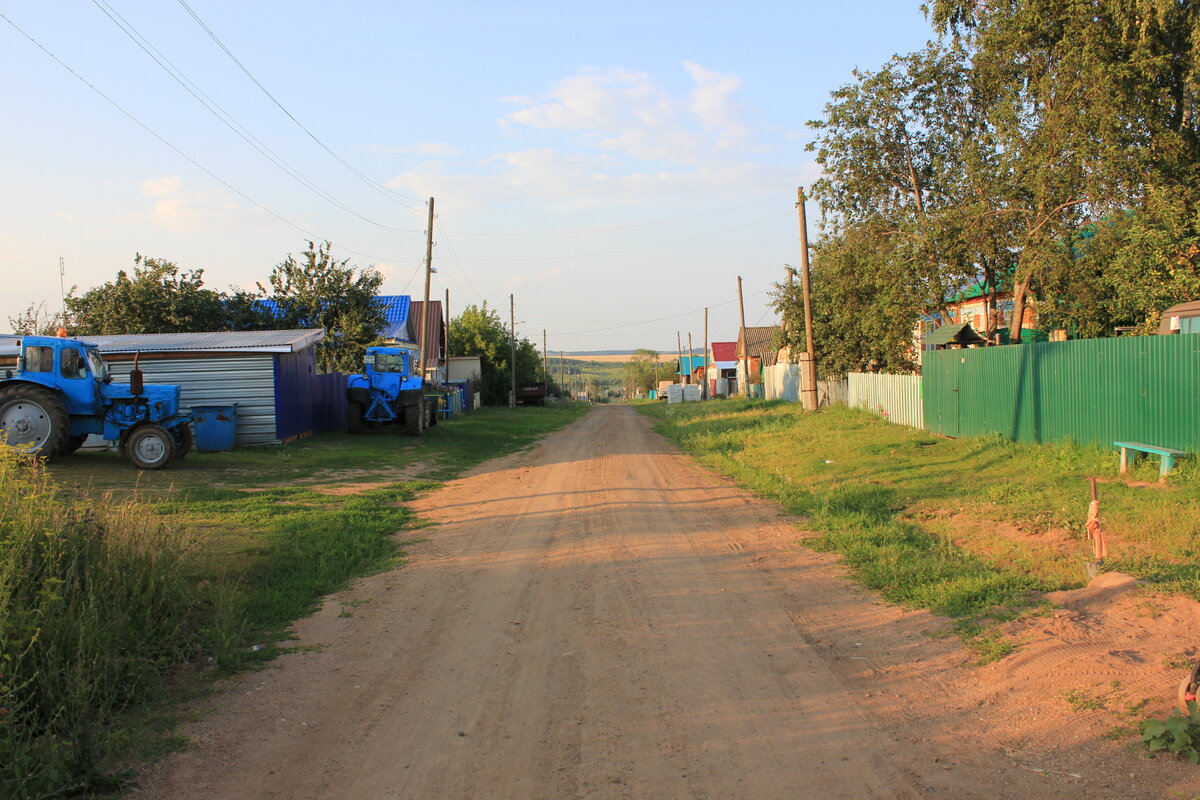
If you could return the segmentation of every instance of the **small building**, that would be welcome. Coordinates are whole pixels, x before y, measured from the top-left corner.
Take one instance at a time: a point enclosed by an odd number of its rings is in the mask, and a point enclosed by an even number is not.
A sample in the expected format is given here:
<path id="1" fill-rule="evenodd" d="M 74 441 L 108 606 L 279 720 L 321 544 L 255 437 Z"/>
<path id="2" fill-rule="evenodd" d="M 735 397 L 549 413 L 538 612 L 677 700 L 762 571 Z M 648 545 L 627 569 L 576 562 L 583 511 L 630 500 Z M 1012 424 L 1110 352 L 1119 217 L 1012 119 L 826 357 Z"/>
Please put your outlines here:
<path id="1" fill-rule="evenodd" d="M 749 370 L 748 383 L 757 384 L 762 383 L 762 368 L 774 365 L 778 359 L 777 334 L 781 330 L 778 325 L 741 328 L 736 345 L 736 370 L 738 387 L 731 387 L 731 393 L 736 393 L 742 383 L 747 382 L 747 377 L 743 373 L 744 368 Z"/>
<path id="2" fill-rule="evenodd" d="M 681 368 L 677 374 L 683 376 L 683 383 L 692 384 L 700 384 L 703 380 L 705 371 L 709 361 L 707 354 L 701 355 L 690 354 L 682 356 Z"/>
<path id="3" fill-rule="evenodd" d="M 1163 335 L 1174 334 L 1200 333 L 1200 301 L 1191 301 L 1175 305 L 1165 310 L 1162 314 L 1158 332 Z"/>
<path id="4" fill-rule="evenodd" d="M 236 445 L 253 445 L 277 443 L 321 432 L 346 429 L 345 376 L 341 374 L 317 375 L 314 345 L 324 337 L 321 329 L 296 330 L 142 334 L 74 337 L 98 346 L 115 382 L 127 383 L 135 356 L 147 384 L 179 384 L 182 407 L 237 405 Z"/>

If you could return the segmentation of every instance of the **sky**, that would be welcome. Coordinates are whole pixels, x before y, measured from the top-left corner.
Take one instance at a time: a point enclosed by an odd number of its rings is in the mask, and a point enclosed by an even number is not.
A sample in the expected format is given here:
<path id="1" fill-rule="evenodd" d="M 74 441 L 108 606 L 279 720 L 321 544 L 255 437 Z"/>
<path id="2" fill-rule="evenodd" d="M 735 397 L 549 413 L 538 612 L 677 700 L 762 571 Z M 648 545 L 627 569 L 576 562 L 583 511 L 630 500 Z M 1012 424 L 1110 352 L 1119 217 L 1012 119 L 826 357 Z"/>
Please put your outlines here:
<path id="1" fill-rule="evenodd" d="M 0 63 L 5 99 L 0 126 L 0 326 L 34 302 L 60 307 L 60 258 L 66 287 L 82 292 L 132 268 L 136 254 L 172 260 L 184 270 L 202 269 L 207 288 L 252 287 L 311 240 L 332 242 L 335 255 L 384 274 L 384 294 L 423 295 L 427 201 L 435 198 L 433 300 L 450 293 L 450 314 L 485 302 L 508 323 L 512 294 L 518 333 L 551 352 L 646 348 L 673 354 L 678 339 L 702 347 L 707 307 L 709 341 L 734 341 L 738 328 L 737 277 L 742 276 L 747 326 L 775 324 L 767 293 L 801 257 L 795 191 L 819 177 L 807 125 L 856 68 L 875 70 L 894 54 L 917 50 L 933 35 L 915 0 L 873 0 L 766 2 L 440 3 L 183 0 L 16 0 L 0 4 Z M 818 234 L 819 208 L 807 204 L 810 240 Z"/>

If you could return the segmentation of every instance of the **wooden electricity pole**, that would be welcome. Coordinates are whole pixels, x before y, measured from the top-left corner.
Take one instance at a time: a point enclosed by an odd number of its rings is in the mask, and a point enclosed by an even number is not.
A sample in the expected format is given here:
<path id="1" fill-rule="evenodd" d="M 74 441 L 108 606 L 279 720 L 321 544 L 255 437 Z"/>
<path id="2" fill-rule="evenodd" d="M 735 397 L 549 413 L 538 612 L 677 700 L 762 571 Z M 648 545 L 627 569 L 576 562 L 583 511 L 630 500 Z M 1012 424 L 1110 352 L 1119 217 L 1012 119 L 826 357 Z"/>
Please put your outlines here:
<path id="1" fill-rule="evenodd" d="M 432 257 L 434 214 L 434 198 L 430 196 L 428 206 L 426 268 L 424 295 L 424 300 L 420 317 L 420 328 L 418 334 L 418 355 L 419 375 L 423 378 L 425 374 L 428 331 L 427 327 L 432 266 Z"/>
<path id="2" fill-rule="evenodd" d="M 688 371 L 689 373 L 688 380 L 689 385 L 692 381 L 695 370 L 692 339 L 692 335 L 689 330 L 689 354 Z"/>
<path id="3" fill-rule="evenodd" d="M 705 308 L 704 323 L 704 347 L 703 362 L 705 367 L 701 395 L 702 399 L 708 399 L 709 382 L 708 373 L 708 352 L 709 348 L 708 333 L 708 308 Z"/>
<path id="4" fill-rule="evenodd" d="M 804 306 L 807 356 L 804 365 L 802 403 L 805 410 L 813 411 L 817 410 L 816 366 L 810 288 L 810 272 L 805 207 L 806 197 L 802 187 L 797 188 L 797 204 L 799 216 L 801 256 L 801 277 Z"/>
<path id="5" fill-rule="evenodd" d="M 443 328 L 445 348 L 445 352 L 447 363 L 447 372 L 446 377 L 449 381 L 449 365 L 450 341 L 449 337 L 450 317 L 450 306 L 449 308 L 450 296 L 448 287 L 445 291 L 445 303 L 443 311 L 443 315 L 444 323 Z"/>
<path id="6" fill-rule="evenodd" d="M 515 408 L 516 402 L 516 380 L 515 369 L 516 351 L 515 328 L 515 304 L 514 295 L 510 293 L 510 334 L 511 356 L 510 364 L 511 382 L 511 391 L 509 405 L 510 408 Z"/>
<path id="7" fill-rule="evenodd" d="M 543 329 L 543 381 L 547 387 L 547 393 L 549 388 L 548 367 L 547 333 L 545 328 Z"/>
<path id="8" fill-rule="evenodd" d="M 743 396 L 749 397 L 749 376 L 748 363 L 745 320 L 743 295 L 742 284 L 742 279 L 739 275 L 737 279 L 738 289 L 738 296 L 740 319 L 740 332 L 739 336 L 740 354 L 742 361 L 744 379 L 743 386 Z"/>
<path id="9" fill-rule="evenodd" d="M 681 385 L 684 384 L 683 367 L 682 357 L 681 336 L 679 331 L 677 331 L 677 346 L 678 368 Z"/>

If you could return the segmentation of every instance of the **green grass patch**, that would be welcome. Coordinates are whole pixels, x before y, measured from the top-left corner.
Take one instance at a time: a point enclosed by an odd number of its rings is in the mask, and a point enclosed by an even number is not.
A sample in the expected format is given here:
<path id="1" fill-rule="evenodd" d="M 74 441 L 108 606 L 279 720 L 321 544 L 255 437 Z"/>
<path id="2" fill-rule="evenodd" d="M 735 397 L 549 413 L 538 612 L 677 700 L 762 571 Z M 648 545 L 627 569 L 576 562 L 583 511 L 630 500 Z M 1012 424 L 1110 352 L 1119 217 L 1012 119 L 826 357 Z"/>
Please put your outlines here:
<path id="1" fill-rule="evenodd" d="M 1100 477 L 1101 516 L 1117 556 L 1106 564 L 1164 589 L 1200 599 L 1200 476 L 1194 463 L 1184 462 L 1164 489 L 1157 488 L 1156 463 L 1141 463 L 1132 483 L 1118 476 L 1116 451 L 1069 442 L 1055 445 L 1019 444 L 997 437 L 950 440 L 894 424 L 865 411 L 837 408 L 807 415 L 798 405 L 774 401 L 725 400 L 694 404 L 638 406 L 639 410 L 655 419 L 657 428 L 702 462 L 806 519 L 805 526 L 819 535 L 803 540 L 807 546 L 840 554 L 858 580 L 891 601 L 948 616 L 981 660 L 995 660 L 1019 645 L 998 634 L 995 623 L 1038 611 L 1043 592 L 1083 586 L 1091 550 L 1083 526 L 1089 500 L 1088 476 Z"/>
<path id="2" fill-rule="evenodd" d="M 324 435 L 277 447 L 241 449 L 228 454 L 192 454 L 171 469 L 141 474 L 109 453 L 82 454 L 45 465 L 0 452 L 0 797 L 16 799 L 91 796 L 117 788 L 128 775 L 120 766 L 179 746 L 171 732 L 173 703 L 214 675 L 256 664 L 277 654 L 290 622 L 314 609 L 320 597 L 344 586 L 350 579 L 400 564 L 405 535 L 421 525 L 406 504 L 418 494 L 490 458 L 518 450 L 585 413 L 585 405 L 564 404 L 542 409 L 486 409 L 445 421 L 415 440 L 386 429 L 363 436 Z"/>

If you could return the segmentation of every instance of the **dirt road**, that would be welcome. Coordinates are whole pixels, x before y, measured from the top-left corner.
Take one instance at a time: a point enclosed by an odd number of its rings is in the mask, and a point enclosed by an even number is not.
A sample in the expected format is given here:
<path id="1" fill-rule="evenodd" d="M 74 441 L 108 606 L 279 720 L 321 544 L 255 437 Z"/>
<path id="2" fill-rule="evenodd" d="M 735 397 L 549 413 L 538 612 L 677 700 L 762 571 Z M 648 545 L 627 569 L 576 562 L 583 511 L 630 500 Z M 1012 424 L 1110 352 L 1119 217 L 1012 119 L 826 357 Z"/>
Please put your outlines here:
<path id="1" fill-rule="evenodd" d="M 496 461 L 420 500 L 418 511 L 434 523 L 403 569 L 366 579 L 296 626 L 304 649 L 230 685 L 204 717 L 185 730 L 196 746 L 147 769 L 138 798 L 322 798 L 918 798 L 1152 797 L 1172 784 L 1138 763 L 1095 772 L 1088 743 L 1025 753 L 993 735 L 976 699 L 962 693 L 962 653 L 956 639 L 929 637 L 945 626 L 928 615 L 898 611 L 851 587 L 828 558 L 795 546 L 799 533 L 777 510 L 699 469 L 649 429 L 648 423 L 630 407 L 600 407 L 528 453 Z"/>

